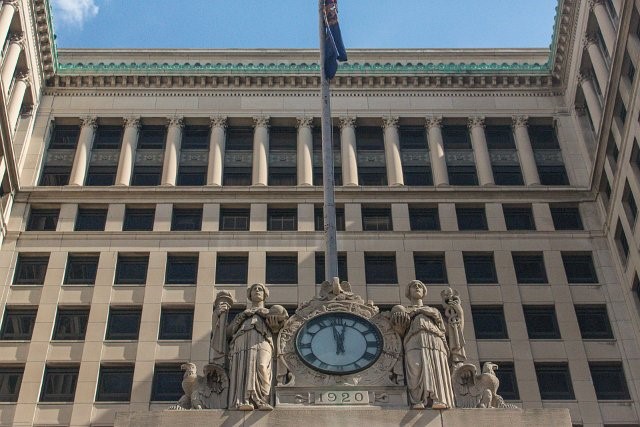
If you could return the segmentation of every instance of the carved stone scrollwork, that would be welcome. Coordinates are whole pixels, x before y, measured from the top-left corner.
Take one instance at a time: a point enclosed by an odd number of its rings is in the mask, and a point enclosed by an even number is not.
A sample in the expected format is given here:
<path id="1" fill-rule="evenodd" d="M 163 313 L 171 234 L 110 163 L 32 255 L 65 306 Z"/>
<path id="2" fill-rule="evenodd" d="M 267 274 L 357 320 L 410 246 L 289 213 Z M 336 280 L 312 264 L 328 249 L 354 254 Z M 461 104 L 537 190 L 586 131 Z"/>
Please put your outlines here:
<path id="1" fill-rule="evenodd" d="M 187 363 L 180 366 L 185 372 L 182 382 L 182 386 L 184 394 L 180 399 L 177 404 L 169 408 L 175 410 L 184 410 L 221 409 L 226 408 L 227 403 L 229 384 L 229 379 L 224 367 L 210 364 L 204 367 L 204 376 L 197 375 L 197 369 L 195 364 L 191 363 Z"/>
<path id="2" fill-rule="evenodd" d="M 12 7 L 15 9 L 15 12 L 19 12 L 19 5 L 17 0 L 3 0 L 2 4 L 3 6 Z"/>
<path id="3" fill-rule="evenodd" d="M 604 0 L 588 0 L 589 9 L 592 11 L 597 6 L 604 6 Z"/>
<path id="4" fill-rule="evenodd" d="M 303 116 L 305 117 L 297 117 L 297 127 L 300 128 L 312 128 L 313 126 L 313 117 L 307 116 Z"/>
<path id="5" fill-rule="evenodd" d="M 527 127 L 529 118 L 528 116 L 518 115 L 520 116 L 512 116 L 512 123 L 514 128 L 521 127 Z"/>
<path id="6" fill-rule="evenodd" d="M 11 43 L 19 44 L 24 50 L 24 33 L 20 31 L 11 34 L 9 39 Z"/>
<path id="7" fill-rule="evenodd" d="M 434 127 L 438 127 L 438 128 L 442 127 L 442 123 L 443 119 L 442 116 L 429 116 L 425 118 L 425 125 L 427 129 L 430 129 Z"/>
<path id="8" fill-rule="evenodd" d="M 475 117 L 470 117 L 468 120 L 468 128 L 471 129 L 477 127 L 485 128 L 485 117 L 481 116 L 477 116 Z"/>
<path id="9" fill-rule="evenodd" d="M 501 396 L 497 393 L 500 383 L 494 371 L 499 368 L 497 365 L 487 361 L 483 366 L 482 373 L 478 375 L 476 366 L 472 364 L 463 364 L 456 368 L 452 375 L 453 386 L 455 394 L 456 406 L 460 408 L 518 408 L 514 405 L 506 404 Z"/>
<path id="10" fill-rule="evenodd" d="M 357 118 L 355 117 L 351 117 L 343 116 L 345 117 L 340 117 L 339 122 L 340 129 L 349 128 L 355 128 L 356 126 L 356 122 Z"/>
<path id="11" fill-rule="evenodd" d="M 596 35 L 592 33 L 587 33 L 584 37 L 582 41 L 583 47 L 588 50 L 589 46 L 597 44 L 597 39 Z"/>
<path id="12" fill-rule="evenodd" d="M 81 122 L 81 127 L 84 128 L 91 128 L 95 129 L 97 126 L 97 117 L 95 116 L 85 116 L 80 118 Z"/>
<path id="13" fill-rule="evenodd" d="M 184 118 L 179 116 L 173 116 L 167 118 L 167 123 L 169 127 L 174 127 L 183 128 L 184 126 Z"/>
<path id="14" fill-rule="evenodd" d="M 210 121 L 212 128 L 221 128 L 226 129 L 227 125 L 227 117 L 225 116 L 211 116 Z"/>
<path id="15" fill-rule="evenodd" d="M 31 83 L 31 78 L 29 69 L 24 69 L 17 73 L 16 77 L 16 81 L 21 81 L 28 85 Z"/>
<path id="16" fill-rule="evenodd" d="M 383 119 L 383 129 L 392 128 L 397 128 L 398 126 L 399 121 L 399 117 L 395 116 L 389 116 L 384 118 Z"/>
<path id="17" fill-rule="evenodd" d="M 123 126 L 126 128 L 135 128 L 139 129 L 141 125 L 141 120 L 139 116 L 128 116 L 130 117 L 125 117 L 123 121 Z"/>
<path id="18" fill-rule="evenodd" d="M 584 82 L 593 81 L 594 76 L 592 72 L 588 71 L 583 71 L 585 72 L 581 72 L 578 76 L 578 81 L 581 86 Z"/>
<path id="19" fill-rule="evenodd" d="M 270 126 L 270 116 L 255 116 L 254 118 L 253 116 L 254 127 L 260 127 L 269 128 Z"/>

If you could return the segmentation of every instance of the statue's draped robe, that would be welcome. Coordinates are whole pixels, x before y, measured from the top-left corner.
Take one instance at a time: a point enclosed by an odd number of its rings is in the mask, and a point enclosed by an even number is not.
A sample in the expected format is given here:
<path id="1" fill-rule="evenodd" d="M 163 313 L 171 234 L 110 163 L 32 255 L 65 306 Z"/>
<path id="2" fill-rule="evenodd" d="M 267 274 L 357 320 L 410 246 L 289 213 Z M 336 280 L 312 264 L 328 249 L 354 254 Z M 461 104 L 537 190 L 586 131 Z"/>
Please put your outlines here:
<path id="1" fill-rule="evenodd" d="M 429 307 L 409 307 L 411 322 L 404 338 L 406 377 L 411 405 L 422 404 L 427 405 L 429 399 L 446 404 L 450 407 L 454 407 L 454 401 L 448 357 L 448 350 L 443 322 L 439 313 L 436 309 Z"/>
<path id="2" fill-rule="evenodd" d="M 257 409 L 260 405 L 270 404 L 269 400 L 272 378 L 272 362 L 273 346 L 272 335 L 263 318 L 256 314 L 244 320 L 233 335 L 229 351 L 230 361 L 230 375 L 229 408 L 233 409 L 245 405 L 250 405 Z M 232 325 L 233 331 L 236 325 Z"/>

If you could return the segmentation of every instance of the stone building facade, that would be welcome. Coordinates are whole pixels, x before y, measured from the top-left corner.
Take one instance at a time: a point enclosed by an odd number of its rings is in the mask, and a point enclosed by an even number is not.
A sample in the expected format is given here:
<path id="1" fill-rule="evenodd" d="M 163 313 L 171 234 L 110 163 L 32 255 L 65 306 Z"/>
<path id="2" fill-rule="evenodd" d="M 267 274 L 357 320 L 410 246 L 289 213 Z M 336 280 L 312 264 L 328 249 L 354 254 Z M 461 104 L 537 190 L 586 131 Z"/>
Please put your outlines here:
<path id="1" fill-rule="evenodd" d="M 314 50 L 56 50 L 47 0 L 4 0 L 0 9 L 0 41 L 3 45 L 0 90 L 0 180 L 2 186 L 0 270 L 2 323 L 0 331 L 0 425 L 112 425 L 116 412 L 164 409 L 180 395 L 181 363 L 192 361 L 200 366 L 208 362 L 214 292 L 227 290 L 243 303 L 248 283 L 268 283 L 271 302 L 291 309 L 314 296 L 323 277 L 322 170 L 319 141 L 319 68 Z M 640 0 L 560 0 L 551 49 L 445 50 L 353 50 L 333 83 L 334 145 L 340 274 L 357 293 L 385 308 L 405 301 L 403 286 L 416 277 L 429 285 L 428 302 L 439 304 L 440 291 L 449 286 L 459 291 L 468 317 L 465 327 L 469 360 L 498 363 L 503 398 L 525 408 L 569 408 L 576 426 L 640 424 L 640 315 L 640 231 L 635 230 L 640 194 L 640 77 Z"/>

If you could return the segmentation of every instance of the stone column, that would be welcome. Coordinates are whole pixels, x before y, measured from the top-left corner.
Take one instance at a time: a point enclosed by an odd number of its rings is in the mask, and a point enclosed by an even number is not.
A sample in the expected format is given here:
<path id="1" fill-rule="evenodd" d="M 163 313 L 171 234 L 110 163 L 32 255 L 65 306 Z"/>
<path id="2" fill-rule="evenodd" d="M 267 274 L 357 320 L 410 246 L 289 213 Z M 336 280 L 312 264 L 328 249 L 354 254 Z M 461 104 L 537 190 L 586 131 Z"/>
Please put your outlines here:
<path id="1" fill-rule="evenodd" d="M 343 186 L 359 186 L 356 144 L 356 138 L 355 129 L 356 117 L 340 117 L 341 141 L 342 169 L 343 179 Z"/>
<path id="2" fill-rule="evenodd" d="M 583 44 L 588 53 L 591 60 L 598 83 L 603 96 L 606 91 L 609 72 L 605 59 L 597 43 L 596 38 L 593 34 L 587 34 L 583 40 Z"/>
<path id="3" fill-rule="evenodd" d="M 629 56 L 636 69 L 640 67 L 640 37 L 633 33 L 629 33 L 627 44 L 627 48 L 629 52 Z"/>
<path id="4" fill-rule="evenodd" d="M 12 133 L 16 126 L 19 117 L 27 88 L 30 83 L 29 71 L 27 69 L 26 71 L 19 73 L 16 77 L 15 83 L 13 87 L 13 91 L 11 95 L 8 110 L 8 114 L 10 129 Z"/>
<path id="5" fill-rule="evenodd" d="M 10 43 L 5 55 L 4 62 L 2 67 L 1 80 L 6 94 L 9 90 L 13 76 L 14 76 L 18 62 L 20 54 L 24 48 L 24 34 L 21 32 L 11 34 Z"/>
<path id="6" fill-rule="evenodd" d="M 436 187 L 449 184 L 444 148 L 442 133 L 442 117 L 439 116 L 426 117 L 426 126 L 428 133 L 428 140 L 434 186 Z"/>
<path id="7" fill-rule="evenodd" d="M 167 186 L 175 186 L 176 184 L 179 161 L 182 136 L 182 132 L 184 125 L 184 121 L 182 117 L 176 117 L 178 116 L 168 118 L 168 128 L 164 159 L 162 180 L 160 184 Z"/>
<path id="8" fill-rule="evenodd" d="M 313 117 L 297 117 L 297 124 L 298 129 L 297 140 L 297 182 L 299 186 L 313 186 L 313 137 L 312 133 L 313 125 Z"/>
<path id="9" fill-rule="evenodd" d="M 2 6 L 0 10 L 0 46 L 4 46 L 13 17 L 16 12 L 18 12 L 18 2 L 15 0 L 5 0 L 2 2 Z"/>
<path id="10" fill-rule="evenodd" d="M 479 182 L 481 186 L 491 185 L 495 184 L 492 170 L 491 161 L 486 139 L 485 128 L 485 118 L 480 116 L 469 118 L 468 124 L 471 134 L 471 140 L 474 153 Z"/>
<path id="11" fill-rule="evenodd" d="M 226 138 L 227 118 L 226 116 L 216 116 L 211 118 L 211 124 L 210 145 L 207 176 L 207 185 L 216 186 L 222 186 Z"/>
<path id="12" fill-rule="evenodd" d="M 97 118 L 94 116 L 89 116 L 81 118 L 81 130 L 75 154 L 74 161 L 69 180 L 69 185 L 79 186 L 83 185 L 87 169 L 88 162 L 92 144 L 95 136 L 95 132 L 97 125 Z"/>
<path id="13" fill-rule="evenodd" d="M 533 151 L 528 131 L 528 116 L 513 116 L 512 120 L 515 138 L 516 148 L 517 148 L 522 170 L 524 181 L 526 185 L 539 185 L 540 181 Z"/>
<path id="14" fill-rule="evenodd" d="M 252 184 L 255 186 L 268 186 L 268 166 L 269 144 L 269 126 L 270 116 L 261 116 L 259 117 L 254 117 L 254 132 L 253 155 L 253 167 L 252 172 L 253 180 Z"/>
<path id="15" fill-rule="evenodd" d="M 613 55 L 615 47 L 616 35 L 616 31 L 611 18 L 605 4 L 605 0 L 589 0 L 589 7 L 594 14 L 603 37 L 605 44 L 610 55 Z"/>
<path id="16" fill-rule="evenodd" d="M 600 124 L 602 115 L 602 108 L 599 97 L 594 86 L 593 75 L 590 73 L 581 73 L 579 76 L 579 83 L 582 89 L 589 111 L 593 125 L 597 130 Z"/>
<path id="17" fill-rule="evenodd" d="M 400 140 L 398 126 L 399 117 L 385 117 L 383 121 L 384 140 L 385 154 L 388 182 L 390 186 L 400 186 L 404 185 L 404 182 L 400 149 Z"/>
<path id="18" fill-rule="evenodd" d="M 124 118 L 124 132 L 122 146 L 120 154 L 116 179 L 116 185 L 123 186 L 128 186 L 130 183 L 135 155 L 135 151 L 138 139 L 140 124 L 140 117 L 133 116 Z"/>

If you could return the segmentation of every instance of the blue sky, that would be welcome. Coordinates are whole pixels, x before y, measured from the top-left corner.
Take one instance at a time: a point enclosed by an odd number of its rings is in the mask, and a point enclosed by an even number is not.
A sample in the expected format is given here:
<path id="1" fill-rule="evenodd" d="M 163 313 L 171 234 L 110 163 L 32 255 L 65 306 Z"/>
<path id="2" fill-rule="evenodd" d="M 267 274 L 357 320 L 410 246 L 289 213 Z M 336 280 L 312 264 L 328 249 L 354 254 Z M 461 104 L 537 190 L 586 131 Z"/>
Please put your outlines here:
<path id="1" fill-rule="evenodd" d="M 312 48 L 317 46 L 317 0 L 71 0 L 51 0 L 54 10 L 54 22 L 58 47 L 129 48 Z M 340 23 L 347 48 L 481 48 L 548 47 L 551 39 L 557 0 L 378 0 L 339 0 Z"/>

